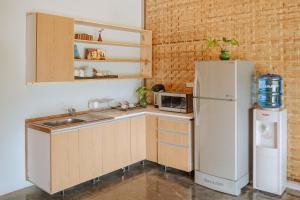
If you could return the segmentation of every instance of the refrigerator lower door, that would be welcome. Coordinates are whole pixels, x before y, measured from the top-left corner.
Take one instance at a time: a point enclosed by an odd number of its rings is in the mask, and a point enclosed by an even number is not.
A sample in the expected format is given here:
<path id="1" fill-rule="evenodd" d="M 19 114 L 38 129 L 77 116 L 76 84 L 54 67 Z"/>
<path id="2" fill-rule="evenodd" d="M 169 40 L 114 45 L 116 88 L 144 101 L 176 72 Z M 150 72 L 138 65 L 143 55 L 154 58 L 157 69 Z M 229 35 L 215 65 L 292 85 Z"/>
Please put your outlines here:
<path id="1" fill-rule="evenodd" d="M 235 101 L 214 100 L 206 99 L 200 99 L 199 117 L 194 120 L 199 120 L 199 124 L 195 126 L 196 144 L 199 148 L 197 154 L 198 159 L 196 159 L 199 164 L 199 171 L 210 175 L 234 181 L 237 180 L 237 127 L 236 123 L 237 119 L 237 102 Z"/>

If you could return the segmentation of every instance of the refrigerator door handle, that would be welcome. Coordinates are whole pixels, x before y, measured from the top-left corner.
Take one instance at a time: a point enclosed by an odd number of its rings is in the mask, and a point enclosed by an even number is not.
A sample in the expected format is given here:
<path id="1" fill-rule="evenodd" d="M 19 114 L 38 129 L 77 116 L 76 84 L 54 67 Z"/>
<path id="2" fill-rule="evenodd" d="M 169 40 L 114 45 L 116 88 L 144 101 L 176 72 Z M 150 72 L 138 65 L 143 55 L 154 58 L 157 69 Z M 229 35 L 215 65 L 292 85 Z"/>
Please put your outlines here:
<path id="1" fill-rule="evenodd" d="M 200 99 L 196 97 L 199 97 L 200 95 L 200 86 L 199 81 L 198 72 L 196 69 L 195 74 L 195 76 L 193 92 L 193 102 L 194 114 L 195 122 L 195 126 L 198 126 L 199 124 L 199 111 L 200 107 L 199 102 Z"/>
<path id="2" fill-rule="evenodd" d="M 195 74 L 194 83 L 193 92 L 193 96 L 196 97 L 201 95 L 196 92 L 200 90 L 198 82 L 199 81 L 198 78 L 198 72 L 196 69 Z"/>
<path id="3" fill-rule="evenodd" d="M 193 98 L 194 115 L 195 121 L 194 119 L 195 126 L 199 126 L 199 113 L 198 111 L 200 107 L 198 104 L 199 103 L 199 99 L 197 98 Z"/>

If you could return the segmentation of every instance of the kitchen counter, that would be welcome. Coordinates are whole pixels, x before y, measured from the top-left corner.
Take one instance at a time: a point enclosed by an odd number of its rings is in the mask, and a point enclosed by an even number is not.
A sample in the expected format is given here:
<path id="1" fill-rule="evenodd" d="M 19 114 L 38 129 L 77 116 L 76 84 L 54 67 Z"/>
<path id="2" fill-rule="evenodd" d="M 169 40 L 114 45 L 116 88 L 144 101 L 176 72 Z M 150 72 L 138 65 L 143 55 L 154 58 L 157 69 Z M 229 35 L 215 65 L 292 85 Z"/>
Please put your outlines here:
<path id="1" fill-rule="evenodd" d="M 26 126 L 30 128 L 51 134 L 53 133 L 72 130 L 98 124 L 131 117 L 147 114 L 160 116 L 177 118 L 185 120 L 189 120 L 193 119 L 193 113 L 186 114 L 184 113 L 180 113 L 161 111 L 153 106 L 150 105 L 145 108 L 137 108 L 132 110 L 126 111 L 122 111 L 114 109 L 109 109 L 101 111 L 95 112 L 85 111 L 76 113 L 75 118 L 88 118 L 88 120 L 81 122 L 65 125 L 54 127 L 52 127 L 41 125 L 42 122 L 53 120 L 57 120 L 65 118 L 70 117 L 68 114 L 54 115 L 45 117 L 29 119 L 26 120 Z M 106 119 L 102 119 L 101 116 L 106 116 L 111 118 Z"/>

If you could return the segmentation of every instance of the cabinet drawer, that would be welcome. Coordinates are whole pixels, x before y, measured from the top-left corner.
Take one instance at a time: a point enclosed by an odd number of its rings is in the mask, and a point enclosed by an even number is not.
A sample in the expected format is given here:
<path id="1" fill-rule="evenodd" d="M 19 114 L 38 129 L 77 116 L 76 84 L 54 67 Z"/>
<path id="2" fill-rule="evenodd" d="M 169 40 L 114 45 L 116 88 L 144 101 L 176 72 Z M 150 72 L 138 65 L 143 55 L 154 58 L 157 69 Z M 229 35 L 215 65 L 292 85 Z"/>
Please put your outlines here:
<path id="1" fill-rule="evenodd" d="M 159 164 L 185 171 L 189 172 L 190 171 L 189 157 L 188 148 L 165 143 L 161 142 L 159 142 L 158 147 L 158 162 Z"/>
<path id="2" fill-rule="evenodd" d="M 158 140 L 164 142 L 170 143 L 172 144 L 184 146 L 188 147 L 189 146 L 189 142 L 188 140 L 189 138 L 187 134 L 180 133 L 176 133 L 160 130 L 158 136 Z"/>
<path id="3" fill-rule="evenodd" d="M 188 134 L 189 132 L 189 121 L 179 120 L 174 119 L 174 120 L 166 118 L 159 118 L 158 121 L 158 129 L 161 130 L 166 130 L 174 132 L 184 133 Z"/>

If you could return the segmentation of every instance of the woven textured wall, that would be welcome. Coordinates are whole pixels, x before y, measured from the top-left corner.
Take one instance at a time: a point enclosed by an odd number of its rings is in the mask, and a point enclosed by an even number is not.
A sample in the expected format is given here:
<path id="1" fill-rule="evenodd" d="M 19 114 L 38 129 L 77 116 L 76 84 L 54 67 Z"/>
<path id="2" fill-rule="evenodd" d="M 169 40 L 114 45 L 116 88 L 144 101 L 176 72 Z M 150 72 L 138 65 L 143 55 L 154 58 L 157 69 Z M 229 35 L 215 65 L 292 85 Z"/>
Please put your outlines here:
<path id="1" fill-rule="evenodd" d="M 146 81 L 146 85 L 150 87 L 155 83 L 164 83 L 168 90 L 177 91 L 190 91 L 190 89 L 185 87 L 185 83 L 193 81 L 194 75 L 194 62 L 198 60 L 209 60 L 218 59 L 218 52 L 214 50 L 207 50 L 206 45 L 206 38 L 211 37 L 223 38 L 223 36 L 236 38 L 240 41 L 240 46 L 231 50 L 233 59 L 245 59 L 254 61 L 256 75 L 269 72 L 277 73 L 283 76 L 284 80 L 284 94 L 285 104 L 288 109 L 288 130 L 289 134 L 288 139 L 288 176 L 290 180 L 296 181 L 300 182 L 300 0 L 189 0 L 145 0 L 145 21 L 146 29 L 153 30 L 153 78 Z"/>

